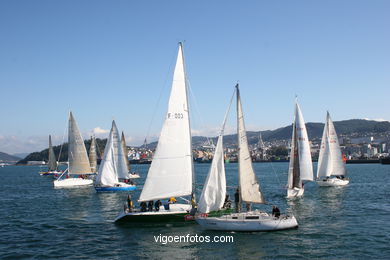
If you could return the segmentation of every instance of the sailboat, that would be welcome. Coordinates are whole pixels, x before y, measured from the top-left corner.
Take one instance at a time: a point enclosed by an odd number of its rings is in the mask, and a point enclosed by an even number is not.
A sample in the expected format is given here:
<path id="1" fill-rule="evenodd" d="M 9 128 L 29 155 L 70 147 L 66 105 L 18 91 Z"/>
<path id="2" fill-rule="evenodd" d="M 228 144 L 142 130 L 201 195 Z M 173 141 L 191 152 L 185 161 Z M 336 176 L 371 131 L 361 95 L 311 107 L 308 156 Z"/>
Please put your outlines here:
<path id="1" fill-rule="evenodd" d="M 206 181 L 204 192 L 209 191 L 208 199 L 203 202 L 206 206 L 199 205 L 199 214 L 196 218 L 197 223 L 206 229 L 211 230 L 236 231 L 270 231 L 296 228 L 298 225 L 296 217 L 287 215 L 274 216 L 265 212 L 257 210 L 249 210 L 245 212 L 240 212 L 240 205 L 244 202 L 248 205 L 251 203 L 264 204 L 265 202 L 260 188 L 260 184 L 257 179 L 253 169 L 252 162 L 249 150 L 244 120 L 238 83 L 236 86 L 237 106 L 237 126 L 238 148 L 238 161 L 239 183 L 238 187 L 239 195 L 239 202 L 236 208 L 238 212 L 219 216 L 209 216 L 208 211 L 220 208 L 224 198 L 221 199 L 220 195 L 223 195 L 226 190 L 226 185 L 224 182 L 223 161 L 219 150 L 217 156 L 217 163 L 214 164 L 219 166 L 212 171 L 210 170 L 209 175 Z M 222 135 L 220 135 L 218 140 L 217 149 L 222 150 Z M 212 195 L 215 190 L 219 190 L 216 194 Z"/>
<path id="2" fill-rule="evenodd" d="M 324 128 L 321 145 L 318 163 L 317 170 L 317 184 L 320 186 L 344 186 L 348 184 L 349 180 L 345 178 L 346 173 L 345 164 L 343 161 L 340 147 L 336 131 L 332 120 L 330 116 L 329 112 L 327 112 L 326 121 Z"/>
<path id="3" fill-rule="evenodd" d="M 128 158 L 127 147 L 125 138 L 124 133 L 122 130 L 121 142 L 125 163 L 126 161 L 127 172 L 130 172 L 130 164 Z M 126 179 L 139 178 L 140 178 L 140 175 L 137 173 L 134 172 L 129 174 L 126 177 Z"/>
<path id="4" fill-rule="evenodd" d="M 48 170 L 45 172 L 39 172 L 41 176 L 42 175 L 53 175 L 60 174 L 62 173 L 57 170 L 58 165 L 52 145 L 51 135 L 49 135 L 49 141 L 48 160 Z"/>
<path id="5" fill-rule="evenodd" d="M 126 191 L 130 191 L 136 189 L 135 185 L 128 184 L 123 182 L 120 182 L 119 179 L 124 179 L 128 174 L 126 162 L 125 162 L 123 149 L 120 141 L 119 134 L 117 127 L 113 119 L 111 130 L 105 148 L 103 158 L 100 165 L 98 173 L 95 180 L 95 188 L 97 192 L 105 192 Z"/>
<path id="6" fill-rule="evenodd" d="M 130 207 L 122 211 L 115 220 L 117 222 L 157 222 L 184 221 L 184 215 L 190 212 L 195 203 L 194 188 L 194 171 L 192 153 L 192 147 L 189 112 L 187 89 L 187 82 L 185 74 L 184 60 L 182 43 L 179 43 L 179 47 L 168 106 L 168 109 L 151 165 L 142 191 L 138 201 L 142 203 L 167 200 L 172 197 L 176 197 L 191 196 L 191 203 L 174 203 L 162 205 L 157 204 L 157 211 L 142 211 L 142 209 L 133 209 Z"/>
<path id="7" fill-rule="evenodd" d="M 89 160 L 92 174 L 97 172 L 97 158 L 96 143 L 96 139 L 93 135 L 91 138 L 91 142 L 89 152 Z"/>
<path id="8" fill-rule="evenodd" d="M 289 166 L 288 175 L 287 194 L 287 198 L 291 198 L 303 196 L 304 192 L 304 185 L 303 181 L 313 181 L 313 176 L 312 161 L 309 141 L 305 124 L 301 110 L 299 105 L 297 101 L 295 103 L 295 116 L 293 125 L 293 129 L 291 145 Z"/>
<path id="9" fill-rule="evenodd" d="M 68 168 L 60 175 L 58 179 L 54 181 L 54 187 L 65 187 L 82 186 L 91 185 L 94 181 L 87 176 L 93 174 L 90 165 L 87 153 L 85 146 L 84 141 L 78 128 L 72 112 L 70 112 L 69 115 L 68 142 Z M 66 178 L 63 177 L 66 176 Z"/>

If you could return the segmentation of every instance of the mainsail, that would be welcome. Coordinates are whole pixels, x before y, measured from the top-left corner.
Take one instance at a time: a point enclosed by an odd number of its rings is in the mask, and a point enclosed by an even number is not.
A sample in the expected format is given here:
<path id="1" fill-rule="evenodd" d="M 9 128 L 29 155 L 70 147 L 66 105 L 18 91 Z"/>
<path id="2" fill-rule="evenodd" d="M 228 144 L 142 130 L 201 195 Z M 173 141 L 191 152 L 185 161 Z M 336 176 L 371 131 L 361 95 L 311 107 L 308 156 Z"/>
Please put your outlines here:
<path id="1" fill-rule="evenodd" d="M 92 173 L 95 173 L 97 169 L 97 158 L 96 143 L 96 139 L 93 135 L 91 138 L 91 142 L 89 152 L 89 158 L 91 170 Z"/>
<path id="2" fill-rule="evenodd" d="M 84 143 L 84 141 L 78 128 L 75 120 L 71 111 L 69 117 L 68 141 L 68 152 L 69 170 L 69 174 L 91 174 L 91 169 L 86 149 Z"/>
<path id="3" fill-rule="evenodd" d="M 244 120 L 241 102 L 239 88 L 238 84 L 236 85 L 237 105 L 237 113 L 238 153 L 239 175 L 240 193 L 241 197 L 241 201 L 248 202 L 259 203 L 263 203 L 265 202 L 262 194 L 260 190 L 260 185 L 255 175 L 252 164 L 252 160 L 250 155 L 247 138 Z"/>
<path id="4" fill-rule="evenodd" d="M 180 44 L 174 73 L 167 114 L 160 135 L 158 143 L 139 201 L 147 201 L 174 197 L 191 195 L 192 191 L 193 177 L 193 163 L 191 143 L 190 123 L 186 81 L 182 45 Z"/>
<path id="5" fill-rule="evenodd" d="M 119 137 L 119 133 L 114 120 L 112 126 L 108 140 L 105 148 L 103 157 L 96 179 L 95 183 L 98 185 L 108 186 L 112 186 L 118 182 L 118 178 L 122 178 L 125 173 L 127 176 L 127 167 L 123 158 L 123 152 L 121 143 Z"/>
<path id="6" fill-rule="evenodd" d="M 333 122 L 328 111 L 327 113 L 326 122 L 324 128 L 321 145 L 319 158 L 318 162 L 317 177 L 319 178 L 324 177 L 328 177 L 332 175 L 345 175 L 346 172 L 344 163 L 342 159 L 342 156 L 337 135 Z"/>
<path id="7" fill-rule="evenodd" d="M 129 173 L 130 169 L 130 165 L 129 163 L 128 156 L 127 147 L 125 139 L 124 133 L 122 130 L 121 143 L 124 157 L 124 161 L 125 160 L 128 171 Z"/>
<path id="8" fill-rule="evenodd" d="M 49 135 L 49 142 L 48 159 L 48 171 L 56 171 L 57 169 L 57 162 L 54 151 L 52 145 L 51 135 Z"/>

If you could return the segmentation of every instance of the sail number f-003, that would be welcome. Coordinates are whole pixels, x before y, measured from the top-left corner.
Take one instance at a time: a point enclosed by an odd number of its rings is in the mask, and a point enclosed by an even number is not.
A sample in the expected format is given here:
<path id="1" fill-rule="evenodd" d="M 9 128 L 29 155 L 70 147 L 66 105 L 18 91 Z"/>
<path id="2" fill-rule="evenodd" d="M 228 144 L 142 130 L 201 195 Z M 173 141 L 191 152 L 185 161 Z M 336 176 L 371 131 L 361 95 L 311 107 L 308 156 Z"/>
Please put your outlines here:
<path id="1" fill-rule="evenodd" d="M 184 117 L 183 113 L 168 113 L 167 116 L 168 119 L 183 119 Z"/>

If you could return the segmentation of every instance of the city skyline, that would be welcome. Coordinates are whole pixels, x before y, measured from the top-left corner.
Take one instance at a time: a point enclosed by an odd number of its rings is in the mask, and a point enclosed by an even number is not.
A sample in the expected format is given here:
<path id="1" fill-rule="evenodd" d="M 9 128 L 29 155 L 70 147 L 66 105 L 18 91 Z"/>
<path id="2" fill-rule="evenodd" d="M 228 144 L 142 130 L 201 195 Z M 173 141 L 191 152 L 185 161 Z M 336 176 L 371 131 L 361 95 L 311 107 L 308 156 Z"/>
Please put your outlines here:
<path id="1" fill-rule="evenodd" d="M 95 1 L 74 1 L 62 2 L 40 1 L 0 2 L 0 29 L 3 38 L 0 42 L 0 83 L 3 100 L 0 104 L 0 116 L 2 120 L 0 131 L 0 151 L 12 153 L 37 151 L 46 148 L 48 135 L 52 134 L 54 144 L 59 144 L 67 127 L 68 113 L 71 109 L 85 138 L 94 133 L 103 139 L 107 136 L 112 119 L 116 119 L 119 128 L 124 131 L 129 145 L 140 145 L 145 138 L 157 138 L 166 109 L 178 41 L 184 41 L 184 51 L 191 92 L 190 97 L 194 135 L 216 136 L 236 82 L 240 82 L 243 105 L 248 130 L 254 131 L 274 129 L 290 124 L 293 119 L 294 96 L 297 95 L 306 122 L 323 122 L 328 109 L 335 121 L 357 118 L 390 121 L 387 111 L 390 107 L 388 101 L 390 77 L 390 37 L 388 33 L 390 3 L 386 1 L 365 2 L 361 1 L 329 1 L 325 3 L 308 1 L 293 2 L 283 1 L 276 3 L 261 1 L 236 2 L 228 1 L 183 3 L 179 1 L 142 3 Z M 231 118 L 227 132 L 235 130 Z"/>

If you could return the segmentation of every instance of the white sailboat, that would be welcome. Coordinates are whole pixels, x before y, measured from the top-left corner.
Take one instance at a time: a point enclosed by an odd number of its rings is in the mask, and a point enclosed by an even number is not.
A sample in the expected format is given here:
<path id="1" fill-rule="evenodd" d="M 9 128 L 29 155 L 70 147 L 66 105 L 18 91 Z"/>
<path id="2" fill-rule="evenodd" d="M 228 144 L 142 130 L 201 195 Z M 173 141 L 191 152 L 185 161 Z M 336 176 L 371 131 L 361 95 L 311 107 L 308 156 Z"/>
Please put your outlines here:
<path id="1" fill-rule="evenodd" d="M 58 179 L 54 181 L 54 187 L 67 187 L 82 186 L 91 185 L 94 181 L 86 176 L 93 174 L 92 173 L 87 153 L 84 143 L 84 141 L 78 128 L 75 120 L 73 116 L 72 112 L 70 112 L 69 117 L 68 140 L 68 168 Z M 62 177 L 66 176 L 66 178 Z"/>
<path id="2" fill-rule="evenodd" d="M 52 145 L 51 135 L 49 135 L 49 141 L 48 160 L 48 170 L 45 172 L 39 172 L 40 175 L 53 175 L 60 174 L 63 172 L 58 171 L 58 165 L 54 151 Z"/>
<path id="3" fill-rule="evenodd" d="M 288 175 L 287 194 L 287 198 L 301 197 L 304 193 L 304 185 L 303 181 L 313 181 L 313 176 L 312 161 L 309 141 L 305 124 L 302 114 L 301 110 L 297 101 L 296 100 L 295 107 L 295 117 L 293 125 L 292 141 L 291 142 L 290 158 Z"/>
<path id="4" fill-rule="evenodd" d="M 127 148 L 125 137 L 123 132 L 122 130 L 121 143 L 123 151 L 124 159 L 126 163 L 127 167 L 127 173 L 128 171 L 129 174 L 127 175 L 126 179 L 140 178 L 140 176 L 139 174 L 134 172 L 132 173 L 129 173 L 129 172 L 131 171 L 130 162 L 129 164 Z"/>
<path id="5" fill-rule="evenodd" d="M 142 192 L 138 201 L 142 203 L 153 201 L 165 200 L 172 197 L 192 196 L 191 203 L 194 204 L 194 171 L 192 153 L 192 147 L 189 112 L 187 89 L 187 82 L 185 72 L 183 52 L 181 43 L 179 43 L 179 49 L 174 73 L 167 114 L 160 135 L 158 143 Z M 192 208 L 191 204 L 182 204 L 176 203 L 157 206 L 157 211 L 150 211 L 142 212 L 141 209 L 127 209 L 122 211 L 115 220 L 119 222 L 155 222 L 184 221 L 184 215 L 188 213 Z"/>
<path id="6" fill-rule="evenodd" d="M 96 191 L 101 192 L 129 191 L 135 190 L 136 186 L 122 182 L 118 179 L 123 179 L 128 175 L 127 167 L 124 156 L 122 145 L 120 141 L 119 134 L 115 121 L 113 121 L 112 126 L 107 143 L 105 147 L 103 158 L 100 165 L 98 173 L 95 180 L 95 187 Z"/>
<path id="7" fill-rule="evenodd" d="M 224 195 L 226 191 L 226 183 L 224 173 L 222 143 L 222 132 L 218 140 L 216 155 L 216 163 L 213 159 L 212 167 L 207 178 L 202 195 L 204 199 L 200 199 L 199 211 L 201 214 L 197 215 L 196 221 L 206 229 L 213 230 L 236 231 L 270 231 L 294 228 L 299 226 L 294 216 L 282 215 L 277 217 L 258 210 L 244 212 L 240 212 L 241 206 L 236 206 L 238 212 L 219 216 L 211 216 L 207 214 L 209 211 L 221 209 L 224 201 Z M 242 108 L 238 84 L 236 85 L 237 105 L 237 121 L 239 180 L 239 205 L 243 202 L 248 204 L 253 203 L 261 204 L 265 203 L 259 184 L 253 169 L 252 162 L 249 150 Z"/>
<path id="8" fill-rule="evenodd" d="M 317 184 L 320 186 L 344 186 L 348 184 L 349 180 L 345 178 L 346 173 L 345 164 L 343 161 L 340 147 L 336 131 L 332 119 L 327 111 L 326 122 L 324 128 L 321 145 L 318 163 L 317 172 Z"/>
<path id="9" fill-rule="evenodd" d="M 97 158 L 96 143 L 96 139 L 93 135 L 91 138 L 91 142 L 89 152 L 89 160 L 92 174 L 97 172 Z"/>

